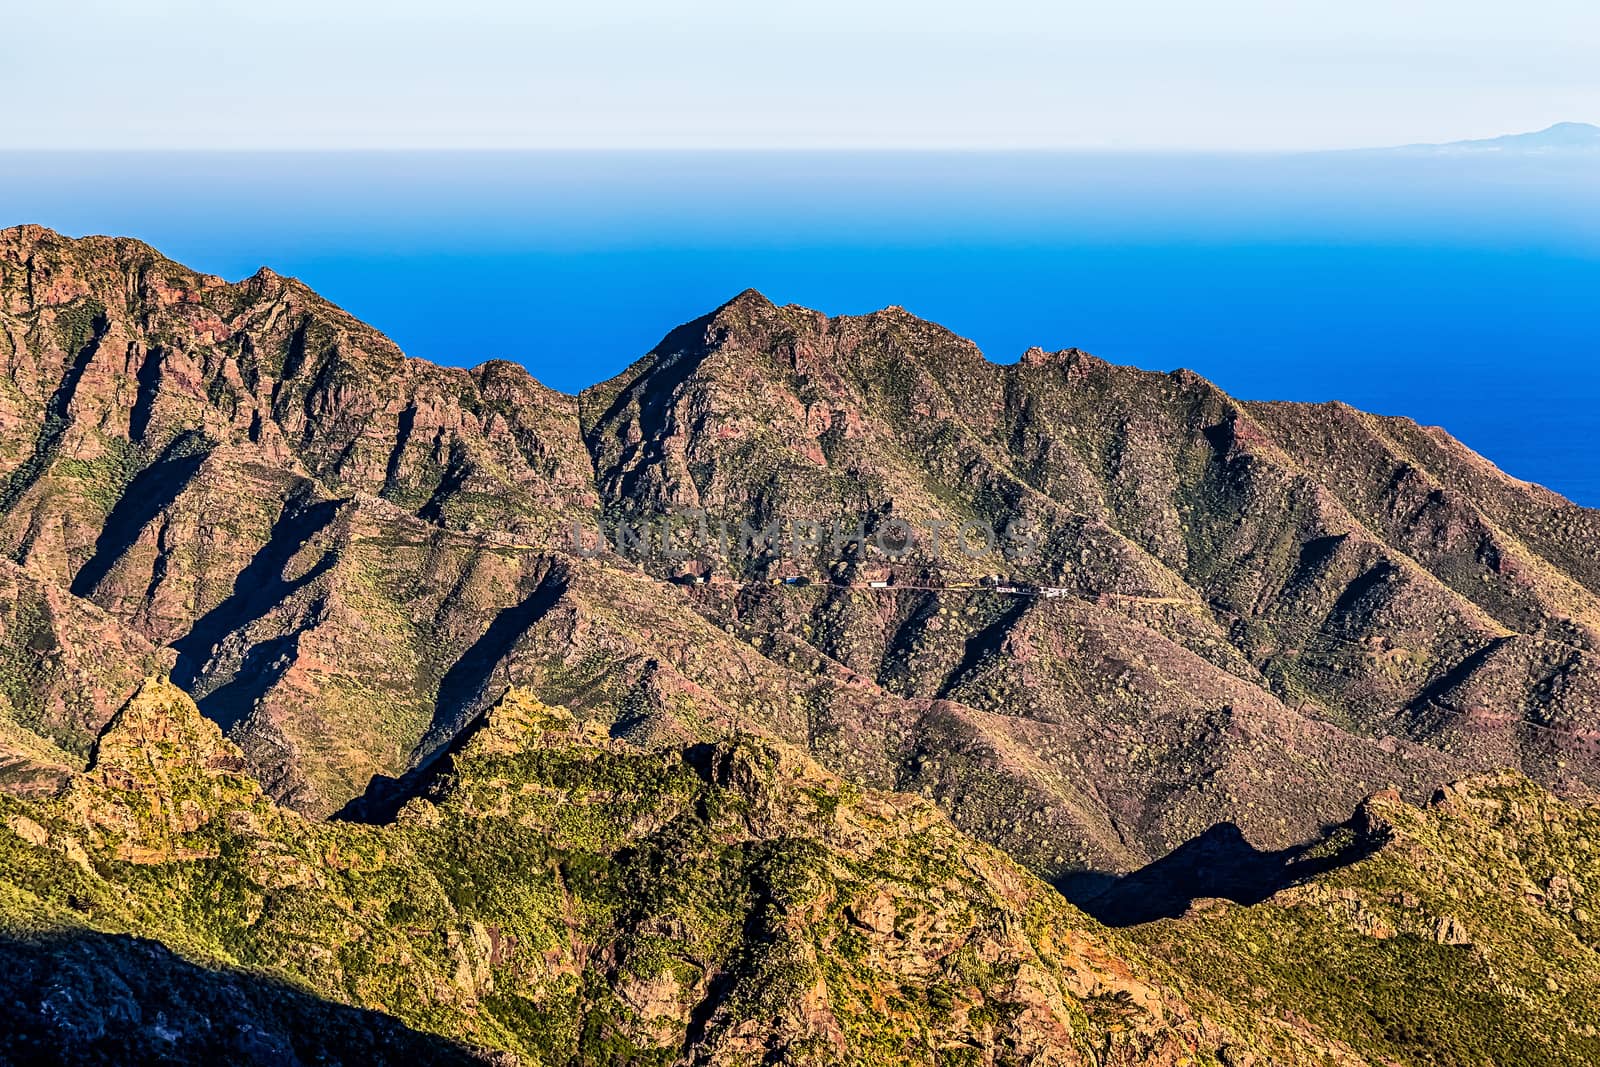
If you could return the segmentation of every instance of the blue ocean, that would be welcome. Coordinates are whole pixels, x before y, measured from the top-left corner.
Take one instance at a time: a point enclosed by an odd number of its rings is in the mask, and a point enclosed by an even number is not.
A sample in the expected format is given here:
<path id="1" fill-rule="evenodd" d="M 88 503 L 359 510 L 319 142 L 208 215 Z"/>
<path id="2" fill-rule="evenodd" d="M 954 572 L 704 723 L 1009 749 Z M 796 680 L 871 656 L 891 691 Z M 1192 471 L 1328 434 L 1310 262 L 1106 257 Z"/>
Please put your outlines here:
<path id="1" fill-rule="evenodd" d="M 1331 400 L 1443 426 L 1511 473 L 1600 507 L 1600 477 L 1590 450 L 1600 431 L 1600 155 L 1364 153 L 1199 156 L 1024 153 L 435 153 L 0 154 L 0 225 L 34 221 L 70 234 L 131 234 L 194 267 L 237 280 L 264 264 L 296 277 L 388 333 L 411 355 L 466 366 L 497 356 L 522 362 L 546 384 L 572 391 L 618 372 L 674 325 L 708 311 L 745 287 L 832 313 L 858 313 L 895 303 L 974 339 L 995 362 L 1012 362 L 1029 346 L 1084 348 L 1110 360 L 1163 371 L 1188 366 L 1243 399 Z"/>

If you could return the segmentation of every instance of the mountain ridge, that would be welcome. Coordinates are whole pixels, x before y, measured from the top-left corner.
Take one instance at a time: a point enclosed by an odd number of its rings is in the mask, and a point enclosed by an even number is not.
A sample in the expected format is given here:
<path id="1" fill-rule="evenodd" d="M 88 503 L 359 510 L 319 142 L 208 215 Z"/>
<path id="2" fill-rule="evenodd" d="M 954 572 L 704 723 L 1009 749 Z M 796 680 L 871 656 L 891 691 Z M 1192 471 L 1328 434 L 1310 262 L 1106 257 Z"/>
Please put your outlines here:
<path id="1" fill-rule="evenodd" d="M 0 518 L 0 543 L 25 572 L 95 604 L 151 643 L 178 653 L 174 674 L 231 736 L 273 795 L 317 816 L 340 810 L 431 760 L 516 683 L 641 739 L 709 739 L 737 724 L 791 740 L 866 785 L 927 791 L 964 827 L 1058 880 L 1140 867 L 1215 823 L 1236 820 L 1265 847 L 1289 847 L 1389 783 L 1418 798 L 1461 774 L 1513 764 L 1567 792 L 1591 788 L 1594 678 L 1585 656 L 1600 628 L 1596 514 L 1506 478 L 1453 440 L 1412 423 L 1330 406 L 1238 402 L 1193 372 L 1138 372 L 1071 349 L 997 365 L 956 334 L 897 309 L 833 318 L 747 292 L 680 328 L 619 376 L 572 396 L 545 389 L 514 364 L 437 369 L 271 271 L 232 285 L 184 270 L 138 242 L 73 241 L 37 228 L 0 234 L 11 394 L 0 396 L 0 449 L 13 499 Z M 717 581 L 675 586 L 679 561 L 574 554 L 570 527 L 685 507 L 754 525 L 794 518 L 1038 527 L 1038 560 L 915 555 L 904 561 L 774 553 L 699 562 Z M 1014 600 L 949 587 L 999 569 L 1065 591 L 1057 600 Z M 833 584 L 881 572 L 909 588 L 880 594 Z M 780 592 L 767 585 L 791 567 L 820 583 Z"/>
<path id="2" fill-rule="evenodd" d="M 0 237 L 0 935 L 0 1008 L 24 1022 L 0 1037 L 0 1054 L 26 1058 L 610 1064 L 861 1063 L 1215 1067 L 1592 1062 L 1600 1039 L 1600 859 L 1600 514 L 1508 477 L 1442 431 L 1341 406 L 1238 401 L 1196 374 L 1122 368 L 1073 349 L 993 364 L 970 342 L 898 309 L 834 318 L 747 292 L 674 331 L 622 374 L 572 396 L 543 388 L 515 364 L 438 369 L 270 270 L 234 285 L 184 269 L 136 241 L 68 239 L 33 227 Z M 760 538 L 734 549 L 576 545 L 573 531 L 692 512 L 737 523 L 844 522 L 854 540 Z M 1027 552 L 910 543 L 904 552 L 874 547 L 891 526 L 1030 532 Z"/>
<path id="3" fill-rule="evenodd" d="M 0 959 L 40 936 L 96 929 L 178 944 L 195 966 L 229 964 L 242 974 L 282 971 L 328 1002 L 312 1014 L 349 1004 L 454 1040 L 460 1062 L 745 1063 L 765 1057 L 800 1063 L 937 1063 L 959 1047 L 1025 1062 L 1178 1064 L 1228 1038 L 1229 1030 L 1192 1014 L 1162 982 L 1167 973 L 1104 932 L 998 852 L 964 841 L 927 800 L 854 790 L 795 751 L 747 736 L 687 749 L 647 749 L 612 739 L 518 689 L 503 697 L 429 794 L 413 799 L 390 826 L 308 822 L 275 804 L 235 770 L 241 757 L 179 689 L 150 678 L 101 734 L 102 766 L 77 777 L 64 797 L 24 806 L 0 796 L 0 929 Z M 81 972 L 56 981 L 44 1027 L 64 1053 L 87 1055 L 102 1032 L 163 1041 L 179 1062 L 197 1062 L 231 1035 L 187 1006 L 145 1027 L 139 1005 L 161 995 L 137 984 L 115 991 L 110 1008 L 135 1020 L 107 1025 L 97 1018 Z M 309 966 L 301 950 L 338 928 L 350 945 Z M 318 1037 L 272 1027 L 256 1043 L 303 1048 Z M 0 990 L 39 996 L 11 972 Z M 150 795 L 178 798 L 168 811 L 150 811 Z M 491 870 L 495 894 L 478 893 Z"/>

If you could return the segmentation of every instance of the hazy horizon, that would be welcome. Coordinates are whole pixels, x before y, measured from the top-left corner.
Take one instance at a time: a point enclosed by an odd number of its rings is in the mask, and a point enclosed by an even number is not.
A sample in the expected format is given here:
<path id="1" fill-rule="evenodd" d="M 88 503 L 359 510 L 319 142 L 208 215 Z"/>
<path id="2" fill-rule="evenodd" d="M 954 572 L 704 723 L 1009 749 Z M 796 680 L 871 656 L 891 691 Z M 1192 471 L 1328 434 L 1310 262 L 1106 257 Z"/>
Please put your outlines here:
<path id="1" fill-rule="evenodd" d="M 881 147 L 780 145 L 760 146 L 719 145 L 701 146 L 598 145 L 452 146 L 433 147 L 397 144 L 380 146 L 271 146 L 209 147 L 201 145 L 173 146 L 0 146 L 0 156 L 98 155 L 215 156 L 246 155 L 302 156 L 422 155 L 488 156 L 563 155 L 791 155 L 1064 156 L 1187 156 L 1261 157 L 1340 155 L 1355 152 L 1384 152 L 1420 148 L 1443 148 L 1530 139 L 1559 129 L 1577 127 L 1600 134 L 1600 123 L 1568 118 L 1549 122 L 1534 128 L 1500 131 L 1459 139 L 1424 139 L 1397 143 L 1345 145 L 1333 147 L 1083 146 L 1035 145 L 996 148 L 979 145 L 890 145 Z"/>
<path id="2" fill-rule="evenodd" d="M 443 7 L 420 0 L 280 1 L 270 5 L 194 0 L 77 0 L 59 5 L 25 5 L 7 14 L 15 48 L 0 72 L 9 99 L 29 102 L 0 114 L 0 143 L 13 148 L 691 148 L 820 148 L 1279 150 L 1359 148 L 1488 137 L 1600 116 L 1600 9 L 1579 0 L 1536 0 L 1513 8 L 1487 0 L 1423 0 L 1405 5 L 1366 0 L 1319 8 L 1260 0 L 1224 0 L 1205 6 L 1158 0 L 1126 5 L 1004 0 L 980 7 L 942 2 L 819 0 L 798 9 L 709 0 L 673 9 L 631 0 L 578 5 L 465 0 Z"/>

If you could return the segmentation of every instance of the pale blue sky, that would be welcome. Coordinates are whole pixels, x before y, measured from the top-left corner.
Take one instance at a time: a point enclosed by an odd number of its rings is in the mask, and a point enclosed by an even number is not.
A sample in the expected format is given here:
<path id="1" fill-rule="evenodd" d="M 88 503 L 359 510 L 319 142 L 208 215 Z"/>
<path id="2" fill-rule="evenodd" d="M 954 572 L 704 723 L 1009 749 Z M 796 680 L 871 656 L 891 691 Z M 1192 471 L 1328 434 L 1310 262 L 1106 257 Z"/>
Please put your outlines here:
<path id="1" fill-rule="evenodd" d="M 1591 0 L 1245 0 L 1108 2 L 811 0 L 799 2 L 601 0 L 597 3 L 250 0 L 60 0 L 47 4 L 5 0 L 0 147 L 502 147 L 889 147 L 1302 148 L 1360 146 L 1487 136 L 1568 120 L 1600 121 L 1600 5 Z"/>

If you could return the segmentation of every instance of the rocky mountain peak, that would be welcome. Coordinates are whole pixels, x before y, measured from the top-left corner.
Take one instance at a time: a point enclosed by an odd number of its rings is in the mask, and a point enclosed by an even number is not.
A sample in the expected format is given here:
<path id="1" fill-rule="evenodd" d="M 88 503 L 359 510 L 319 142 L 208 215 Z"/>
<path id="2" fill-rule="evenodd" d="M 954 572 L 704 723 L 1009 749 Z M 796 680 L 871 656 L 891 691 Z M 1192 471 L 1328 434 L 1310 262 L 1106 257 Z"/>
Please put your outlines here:
<path id="1" fill-rule="evenodd" d="M 192 697 L 163 677 L 148 677 L 128 701 L 111 718 L 95 743 L 88 770 L 105 782 L 116 782 L 132 787 L 151 774 L 196 772 L 241 774 L 247 766 L 242 750 L 224 737 L 218 725 L 201 714 Z"/>
<path id="2" fill-rule="evenodd" d="M 217 725 L 202 715 L 190 696 L 163 678 L 150 677 L 112 718 L 95 743 L 88 771 L 72 781 L 64 802 L 71 821 L 83 828 L 92 844 L 109 849 L 122 861 L 146 864 L 213 856 L 217 846 L 208 831 L 216 820 L 230 813 L 272 810 L 256 781 L 248 775 L 246 757 L 238 747 L 224 738 Z"/>
<path id="3" fill-rule="evenodd" d="M 778 306 L 757 289 L 752 287 L 745 289 L 726 302 L 711 314 L 713 318 L 724 316 L 740 316 L 744 317 L 764 315 L 777 310 Z"/>
<path id="4" fill-rule="evenodd" d="M 607 740 L 604 728 L 584 730 L 570 710 L 562 706 L 545 704 L 526 688 L 514 687 L 507 690 L 488 712 L 483 725 L 474 732 L 462 755 L 463 759 L 523 752 L 531 748 L 566 744 L 603 743 Z"/>

